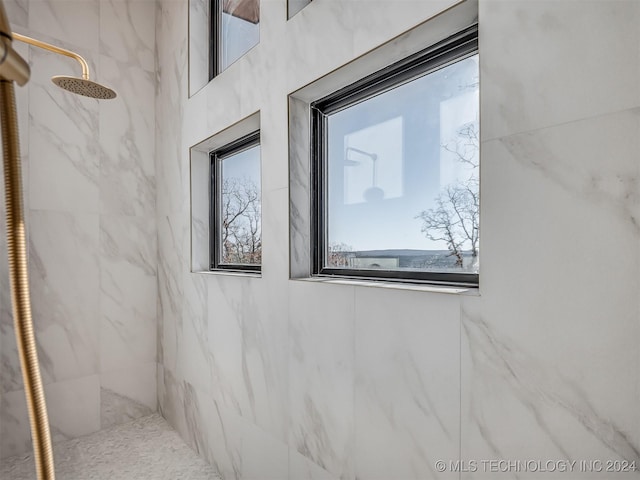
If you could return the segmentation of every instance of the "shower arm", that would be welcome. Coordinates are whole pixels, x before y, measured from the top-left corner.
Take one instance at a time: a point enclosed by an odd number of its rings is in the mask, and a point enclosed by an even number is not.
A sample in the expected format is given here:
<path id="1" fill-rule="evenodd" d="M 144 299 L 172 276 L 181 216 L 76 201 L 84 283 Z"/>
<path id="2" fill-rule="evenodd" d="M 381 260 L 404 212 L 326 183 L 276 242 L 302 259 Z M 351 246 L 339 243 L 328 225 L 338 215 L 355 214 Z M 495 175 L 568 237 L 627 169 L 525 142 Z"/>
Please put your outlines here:
<path id="1" fill-rule="evenodd" d="M 85 80 L 89 80 L 89 68 L 88 64 L 84 58 L 78 54 L 69 50 L 26 36 L 13 32 L 11 33 L 14 39 L 55 53 L 73 58 L 81 64 L 82 68 L 82 78 Z"/>

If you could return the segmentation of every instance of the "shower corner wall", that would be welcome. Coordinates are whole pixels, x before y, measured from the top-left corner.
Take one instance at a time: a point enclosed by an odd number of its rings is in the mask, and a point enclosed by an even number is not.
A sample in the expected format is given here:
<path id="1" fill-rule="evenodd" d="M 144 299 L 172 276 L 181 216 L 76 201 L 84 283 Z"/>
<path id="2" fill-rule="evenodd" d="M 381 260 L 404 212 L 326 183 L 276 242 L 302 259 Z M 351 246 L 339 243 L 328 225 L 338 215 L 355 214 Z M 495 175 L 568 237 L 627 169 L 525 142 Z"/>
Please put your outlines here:
<path id="1" fill-rule="evenodd" d="M 32 77 L 27 86 L 17 89 L 30 269 L 34 324 L 54 441 L 80 436 L 157 411 L 156 369 L 157 305 L 157 237 L 155 217 L 155 1 L 104 2 L 97 0 L 30 2 L 26 0 L 5 1 L 13 30 L 78 52 L 89 61 L 92 77 L 118 91 L 118 99 L 106 104 L 60 90 L 49 80 L 52 75 L 79 73 L 75 61 L 15 42 L 16 49 L 31 62 Z M 31 451 L 29 425 L 15 343 L 7 273 L 4 215 L 2 206 L 0 276 L 0 458 Z"/>
<path id="2" fill-rule="evenodd" d="M 459 472 L 433 472 L 436 460 L 481 459 L 631 459 L 640 449 L 640 359 L 638 211 L 637 207 L 639 74 L 638 37 L 640 6 L 637 2 L 590 2 L 589 8 L 574 2 L 478 1 L 481 80 L 482 270 L 477 296 L 289 280 L 289 152 L 288 95 L 387 42 L 402 50 L 395 37 L 463 1 L 350 2 L 314 1 L 288 21 L 285 1 L 261 1 L 261 43 L 192 97 L 187 90 L 187 1 L 159 0 L 157 21 L 158 69 L 157 123 L 158 225 L 160 321 L 158 386 L 160 411 L 182 436 L 227 478 L 324 479 L 459 478 Z M 189 148 L 258 111 L 261 119 L 264 262 L 260 279 L 189 273 Z M 588 42 L 588 50 L 599 59 L 586 65 L 574 49 L 577 37 Z M 624 252 L 624 261 L 611 261 L 612 252 Z M 620 282 L 609 281 L 613 270 Z"/>

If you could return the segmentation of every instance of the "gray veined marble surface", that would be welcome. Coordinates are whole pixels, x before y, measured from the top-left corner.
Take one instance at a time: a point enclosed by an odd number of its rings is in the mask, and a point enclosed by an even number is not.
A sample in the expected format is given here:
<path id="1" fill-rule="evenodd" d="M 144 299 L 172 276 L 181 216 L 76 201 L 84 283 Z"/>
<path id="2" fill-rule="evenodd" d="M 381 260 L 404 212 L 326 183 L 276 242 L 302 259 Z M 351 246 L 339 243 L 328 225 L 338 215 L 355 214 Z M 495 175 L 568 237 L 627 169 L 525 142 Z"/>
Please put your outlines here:
<path id="1" fill-rule="evenodd" d="M 435 461 L 498 459 L 640 460 L 640 162 L 640 2 L 633 0 L 576 2 L 480 0 L 482 156 L 482 250 L 481 296 L 467 296 L 288 280 L 308 274 L 308 191 L 304 190 L 309 157 L 305 135 L 308 113 L 286 97 L 360 57 L 368 67 L 383 68 L 371 53 L 382 45 L 397 61 L 438 33 L 428 19 L 450 16 L 459 0 L 315 1 L 288 21 L 285 0 L 261 0 L 261 43 L 190 98 L 188 67 L 188 0 L 4 0 L 16 30 L 78 51 L 88 59 L 96 78 L 119 92 L 116 102 L 99 103 L 51 89 L 49 77 L 75 68 L 71 61 L 19 46 L 32 63 L 32 81 L 17 93 L 24 159 L 35 326 L 56 448 L 82 448 L 90 433 L 159 410 L 187 443 L 229 480 L 356 480 L 496 479 L 494 472 L 434 472 Z M 259 111 L 261 128 L 264 258 L 262 279 L 190 273 L 190 147 Z M 0 457 L 21 454 L 31 447 L 13 334 L 5 254 L 0 255 Z M 113 467 L 112 478 L 163 478 L 165 462 L 138 474 L 144 455 L 136 453 Z M 540 474 L 502 473 L 500 479 L 540 479 Z M 198 478 L 197 469 L 185 468 L 170 478 Z M 19 480 L 27 461 L 0 477 Z M 640 478 L 605 472 L 587 478 Z M 586 478 L 574 472 L 561 480 Z M 7 250 L 0 231 L 0 252 Z"/>
<path id="2" fill-rule="evenodd" d="M 448 21 L 438 30 L 430 19 L 457 18 L 456 1 L 316 1 L 287 21 L 286 1 L 261 1 L 261 44 L 189 99 L 186 53 L 188 0 L 159 0 L 157 19 L 156 173 L 159 264 L 159 408 L 171 424 L 226 477 L 235 479 L 356 480 L 496 479 L 495 472 L 436 472 L 436 460 L 526 459 L 634 460 L 640 450 L 639 302 L 640 230 L 639 138 L 640 6 L 637 0 L 578 2 L 480 0 L 477 4 L 481 47 L 482 251 L 481 296 L 464 296 L 287 280 L 308 275 L 308 141 L 308 111 L 302 103 L 319 99 L 340 86 L 301 99 L 299 92 L 347 64 L 382 68 L 373 52 L 385 43 L 383 58 L 399 60 L 436 35 L 447 35 Z M 264 259 L 262 279 L 205 276 L 202 295 L 188 272 L 189 148 L 258 111 L 261 117 Z M 540 479 L 539 473 L 509 472 L 499 478 Z M 563 480 L 586 477 L 575 472 L 559 477 Z M 590 59 L 575 53 L 577 43 Z M 613 478 L 605 472 L 589 478 Z"/>
<path id="3" fill-rule="evenodd" d="M 155 414 L 87 436 L 55 444 L 54 451 L 57 477 L 66 480 L 174 480 L 178 479 L 199 480 L 221 479 L 211 467 L 192 450 L 185 443 L 160 415 Z M 10 457 L 0 462 L 0 478 L 8 480 L 30 480 L 36 477 L 31 453 L 27 455 Z"/>
<path id="4" fill-rule="evenodd" d="M 16 42 L 15 46 L 31 65 L 31 81 L 17 90 L 17 106 L 19 119 L 34 324 L 54 440 L 65 441 L 156 412 L 157 308 L 158 289 L 157 260 L 155 133 L 156 74 L 155 61 L 156 2 L 147 0 L 11 0 L 4 2 L 14 31 L 78 52 L 88 61 L 92 78 L 114 89 L 119 96 L 113 102 L 103 102 L 67 93 L 51 84 L 51 75 L 79 74 L 79 65 L 71 59 Z M 0 459 L 30 451 L 29 425 L 14 335 L 8 279 L 3 209 L 0 205 L 0 364 Z"/>

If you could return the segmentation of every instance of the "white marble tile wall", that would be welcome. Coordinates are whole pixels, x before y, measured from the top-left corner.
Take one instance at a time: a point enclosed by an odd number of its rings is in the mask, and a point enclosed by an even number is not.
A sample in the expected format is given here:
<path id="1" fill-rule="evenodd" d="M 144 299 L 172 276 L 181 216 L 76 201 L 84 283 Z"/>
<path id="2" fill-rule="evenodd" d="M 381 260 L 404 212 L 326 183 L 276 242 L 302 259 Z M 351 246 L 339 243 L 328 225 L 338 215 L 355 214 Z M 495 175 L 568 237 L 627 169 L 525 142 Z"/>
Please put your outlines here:
<path id="1" fill-rule="evenodd" d="M 97 53 L 100 39 L 100 6 L 101 0 L 28 0 L 28 29 L 34 36 L 43 35 L 54 38 L 59 41 L 65 42 L 76 47 L 81 46 L 90 51 Z"/>
<path id="2" fill-rule="evenodd" d="M 460 343 L 460 326 L 456 320 L 459 314 L 459 301 L 455 296 L 417 292 L 401 292 L 371 288 L 358 288 L 355 294 L 355 402 L 354 407 L 355 429 L 355 461 L 359 479 L 366 480 L 441 478 L 458 478 L 454 472 L 439 472 L 434 463 L 440 459 L 459 458 L 460 430 Z"/>
<path id="3" fill-rule="evenodd" d="M 100 158 L 98 129 L 99 125 L 99 106 L 98 101 L 77 95 L 70 95 L 60 88 L 52 89 L 50 78 L 55 75 L 81 75 L 81 69 L 79 63 L 69 58 L 55 55 L 31 46 L 32 78 L 29 83 L 29 111 L 18 113 L 29 117 L 29 185 L 38 187 L 29 189 L 29 204 L 32 209 L 98 214 L 99 208 L 99 162 Z M 97 68 L 98 60 L 92 52 L 83 48 L 79 53 L 88 59 L 89 67 L 96 79 L 100 77 Z M 55 37 L 40 34 L 44 41 L 55 42 Z M 73 48 L 73 44 L 65 43 L 64 47 Z"/>
<path id="4" fill-rule="evenodd" d="M 290 405 L 289 442 L 290 446 L 338 478 L 355 478 L 355 451 L 354 447 L 355 429 L 355 324 L 354 287 L 340 285 L 321 285 L 299 282 L 290 288 L 291 299 L 289 315 L 292 320 L 290 327 L 289 366 L 289 389 Z"/>
<path id="5" fill-rule="evenodd" d="M 137 66 L 147 72 L 155 72 L 155 13 L 155 2 L 151 0 L 100 0 L 100 35 L 99 39 L 100 53 L 110 58 L 125 63 L 130 67 Z M 148 116 L 148 120 L 153 120 L 153 116 Z M 145 82 L 141 82 L 138 87 L 142 86 Z"/>
<path id="6" fill-rule="evenodd" d="M 10 20 L 12 26 L 14 27 L 18 26 L 23 27 L 27 27 L 28 21 L 28 0 L 6 0 L 4 4 L 7 15 Z"/>
<path id="7" fill-rule="evenodd" d="M 640 5 L 634 0 L 611 2 L 479 1 L 482 117 L 482 265 L 479 296 L 289 281 L 289 182 L 305 180 L 289 174 L 287 95 L 446 10 L 456 1 L 314 1 L 288 21 L 285 0 L 261 0 L 261 44 L 189 99 L 187 73 L 187 0 L 159 0 L 156 19 L 159 90 L 156 97 L 156 154 L 160 314 L 158 386 L 160 410 L 188 441 L 229 479 L 423 480 L 433 478 L 495 478 L 495 472 L 437 472 L 436 460 L 640 460 L 640 304 L 637 299 L 640 288 L 640 140 Z M 264 258 L 262 279 L 207 274 L 197 279 L 189 271 L 189 147 L 255 112 L 260 110 L 263 172 Z M 507 472 L 499 478 L 538 478 L 535 473 Z"/>
<path id="8" fill-rule="evenodd" d="M 50 82 L 51 75 L 81 75 L 80 65 L 74 60 L 31 47 L 17 45 L 30 61 L 33 78 L 18 94 L 26 197 L 31 281 L 35 328 L 54 439 L 75 437 L 156 411 L 157 250 L 155 172 L 155 2 L 151 0 L 15 0 L 8 3 L 8 13 L 14 30 L 81 53 L 89 63 L 92 78 L 118 91 L 118 98 L 107 103 L 63 92 Z M 0 279 L 0 458 L 30 450 L 28 422 L 17 357 L 10 307 L 3 219 Z"/>
<path id="9" fill-rule="evenodd" d="M 636 407 L 640 392 L 640 351 L 636 342 L 640 335 L 640 317 L 638 303 L 640 256 L 640 162 L 640 87 L 637 80 L 640 73 L 640 6 L 635 2 L 592 2 L 587 8 L 568 2 L 489 2 L 480 2 L 481 77 L 484 83 L 481 109 L 483 130 L 482 157 L 483 272 L 480 298 L 465 298 L 462 317 L 463 363 L 462 372 L 462 458 L 547 459 L 637 461 L 640 457 L 640 418 Z M 511 472 L 503 478 L 539 478 L 540 472 Z M 561 478 L 586 478 L 579 467 Z M 603 471 L 589 474 L 594 478 L 610 478 L 617 473 Z M 490 472 L 480 471 L 462 477 L 494 478 Z M 637 478 L 638 472 L 619 475 Z M 583 41 L 578 55 L 574 46 Z"/>

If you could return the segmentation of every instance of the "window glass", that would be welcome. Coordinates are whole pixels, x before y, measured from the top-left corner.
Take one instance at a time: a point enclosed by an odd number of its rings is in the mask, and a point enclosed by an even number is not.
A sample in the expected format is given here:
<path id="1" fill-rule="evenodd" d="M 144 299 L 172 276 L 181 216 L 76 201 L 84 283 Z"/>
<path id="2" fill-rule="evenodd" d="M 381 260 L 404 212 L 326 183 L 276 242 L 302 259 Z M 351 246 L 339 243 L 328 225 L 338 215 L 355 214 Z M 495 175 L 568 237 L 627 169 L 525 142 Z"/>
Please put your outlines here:
<path id="1" fill-rule="evenodd" d="M 323 209 L 324 249 L 321 268 L 370 270 L 421 271 L 477 274 L 478 270 L 479 232 L 479 89 L 478 58 L 476 54 L 326 115 L 324 122 L 326 149 L 322 167 L 325 193 Z"/>
<path id="2" fill-rule="evenodd" d="M 189 0 L 189 93 L 193 95 L 219 74 L 259 43 L 260 35 L 260 0 Z"/>
<path id="3" fill-rule="evenodd" d="M 220 21 L 221 29 L 220 71 L 224 70 L 259 42 L 259 0 L 223 0 L 223 5 L 222 16 Z"/>
<path id="4" fill-rule="evenodd" d="M 249 141 L 240 141 L 237 148 L 233 147 L 212 154 L 212 210 L 214 214 L 212 220 L 214 228 L 212 250 L 212 268 L 226 268 L 259 270 L 262 252 L 261 231 L 260 147 L 255 133 Z"/>

